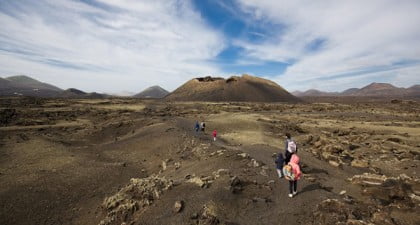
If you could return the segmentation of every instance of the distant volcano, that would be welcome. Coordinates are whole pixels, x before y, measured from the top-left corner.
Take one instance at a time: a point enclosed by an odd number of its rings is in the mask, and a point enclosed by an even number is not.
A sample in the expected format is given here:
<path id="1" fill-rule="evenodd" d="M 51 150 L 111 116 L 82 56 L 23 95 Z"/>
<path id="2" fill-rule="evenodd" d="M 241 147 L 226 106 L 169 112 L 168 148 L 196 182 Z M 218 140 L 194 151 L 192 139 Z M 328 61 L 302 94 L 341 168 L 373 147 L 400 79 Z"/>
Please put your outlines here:
<path id="1" fill-rule="evenodd" d="M 52 85 L 45 83 L 39 81 L 27 76 L 23 75 L 19 75 L 17 76 L 13 76 L 5 78 L 0 78 L 0 95 L 5 96 L 28 96 L 49 97 L 54 97 L 61 93 L 62 89 Z"/>
<path id="2" fill-rule="evenodd" d="M 214 77 L 207 77 L 197 78 L 190 80 L 170 94 L 165 98 L 166 100 L 179 101 L 238 101 L 261 102 L 298 102 L 302 100 L 292 95 L 276 83 L 269 80 L 264 79 L 248 75 L 242 75 L 241 77 L 237 76 L 230 77 L 229 79 Z"/>
<path id="3" fill-rule="evenodd" d="M 159 86 L 152 86 L 133 96 L 133 97 L 140 98 L 162 98 L 169 94 L 169 92 Z"/>
<path id="4" fill-rule="evenodd" d="M 402 88 L 396 87 L 391 84 L 387 83 L 377 83 L 375 82 L 361 88 L 351 88 L 346 90 L 342 92 L 324 92 L 317 90 L 312 89 L 304 92 L 297 91 L 292 93 L 296 96 L 348 96 L 371 97 L 416 97 L 420 96 L 420 85 L 414 85 L 409 88 Z"/>

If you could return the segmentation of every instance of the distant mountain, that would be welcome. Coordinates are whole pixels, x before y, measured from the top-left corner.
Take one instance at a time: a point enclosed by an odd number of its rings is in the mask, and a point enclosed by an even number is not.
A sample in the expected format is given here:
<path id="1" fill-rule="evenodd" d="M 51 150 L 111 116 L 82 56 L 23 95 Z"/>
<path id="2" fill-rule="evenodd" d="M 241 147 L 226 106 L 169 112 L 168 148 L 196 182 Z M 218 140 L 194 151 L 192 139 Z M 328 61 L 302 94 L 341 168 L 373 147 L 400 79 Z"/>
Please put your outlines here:
<path id="1" fill-rule="evenodd" d="M 6 80 L 8 80 L 17 85 L 22 87 L 35 89 L 44 90 L 48 90 L 61 91 L 63 90 L 59 88 L 50 84 L 41 82 L 30 77 L 23 75 L 17 75 L 19 76 L 15 76 L 7 77 Z"/>
<path id="2" fill-rule="evenodd" d="M 166 100 L 179 101 L 238 101 L 261 102 L 300 102 L 301 100 L 291 94 L 274 82 L 262 78 L 246 75 L 238 76 L 233 76 L 227 79 L 216 77 L 202 77 L 193 79 L 187 82 L 165 97 Z"/>
<path id="3" fill-rule="evenodd" d="M 420 85 L 414 85 L 407 89 L 408 95 L 415 96 L 420 96 Z"/>
<path id="4" fill-rule="evenodd" d="M 5 96 L 27 96 L 48 97 L 54 97 L 63 91 L 61 89 L 55 86 L 45 83 L 39 81 L 24 75 L 20 75 L 18 76 L 13 76 L 5 78 L 0 78 L 0 95 Z"/>
<path id="5" fill-rule="evenodd" d="M 368 85 L 351 94 L 353 96 L 401 96 L 405 94 L 407 89 L 403 88 L 398 88 L 390 84 L 386 83 L 372 83 Z"/>
<path id="6" fill-rule="evenodd" d="M 77 89 L 73 88 L 68 88 L 70 89 L 65 90 L 62 92 L 61 93 L 59 97 L 67 98 L 71 98 L 84 97 L 87 93 Z"/>
<path id="7" fill-rule="evenodd" d="M 339 95 L 349 96 L 354 94 L 358 92 L 360 89 L 358 88 L 351 88 L 349 89 L 348 89 L 340 93 Z"/>
<path id="8" fill-rule="evenodd" d="M 63 90 L 53 85 L 46 83 L 44 83 L 30 77 L 22 75 L 17 76 L 13 76 L 5 78 L 0 78 L 0 96 L 32 96 L 37 97 L 60 98 L 101 98 L 108 97 L 107 95 L 99 94 L 94 92 L 92 93 L 87 93 L 77 89 L 73 88 L 68 89 L 63 91 Z"/>
<path id="9" fill-rule="evenodd" d="M 87 93 L 85 92 L 74 88 L 70 88 L 60 93 L 60 95 L 56 97 L 65 98 L 89 98 L 94 99 L 101 98 L 110 97 L 109 95 L 96 93 L 97 92 Z"/>
<path id="10" fill-rule="evenodd" d="M 297 91 L 293 92 L 294 95 L 298 97 L 301 96 L 333 96 L 339 94 L 336 92 L 323 92 L 315 89 L 311 89 L 304 92 Z"/>
<path id="11" fill-rule="evenodd" d="M 162 98 L 169 94 L 169 92 L 159 86 L 154 86 L 150 87 L 137 94 L 133 95 L 133 97 L 140 98 Z"/>
<path id="12" fill-rule="evenodd" d="M 342 92 L 324 92 L 312 89 L 304 92 L 298 92 L 299 96 L 345 96 L 374 97 L 413 97 L 420 96 L 420 85 L 415 85 L 409 88 L 399 88 L 387 83 L 378 83 L 374 82 L 362 88 L 351 88 L 346 90 Z"/>

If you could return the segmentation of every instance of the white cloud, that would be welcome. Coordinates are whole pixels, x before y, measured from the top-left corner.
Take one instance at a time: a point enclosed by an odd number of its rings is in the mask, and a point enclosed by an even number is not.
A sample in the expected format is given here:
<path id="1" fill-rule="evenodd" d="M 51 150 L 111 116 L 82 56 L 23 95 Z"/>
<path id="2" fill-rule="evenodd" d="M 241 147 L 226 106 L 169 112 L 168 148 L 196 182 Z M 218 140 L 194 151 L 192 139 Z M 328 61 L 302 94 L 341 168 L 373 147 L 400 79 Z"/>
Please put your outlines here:
<path id="1" fill-rule="evenodd" d="M 0 7 L 0 74 L 4 76 L 18 74 L 26 74 L 43 81 L 51 83 L 63 88 L 75 87 L 88 91 L 113 92 L 128 91 L 137 92 L 151 85 L 159 85 L 171 90 L 192 77 L 204 74 L 217 74 L 222 72 L 214 65 L 208 62 L 224 48 L 225 41 L 223 36 L 207 26 L 198 13 L 194 11 L 190 1 L 172 0 L 151 1 L 118 0 L 97 0 L 98 4 L 91 5 L 76 1 L 62 0 L 45 0 L 41 1 L 21 1 L 1 2 Z"/>
<path id="2" fill-rule="evenodd" d="M 285 26 L 279 30 L 274 30 L 270 33 L 271 38 L 258 45 L 238 40 L 234 43 L 245 48 L 248 56 L 261 60 L 270 60 L 284 62 L 294 62 L 287 69 L 285 73 L 273 78 L 287 89 L 306 89 L 316 87 L 326 90 L 342 90 L 348 87 L 350 80 L 355 81 L 354 86 L 361 83 L 365 85 L 372 80 L 373 73 L 355 73 L 363 70 L 391 68 L 388 75 L 395 78 L 400 77 L 404 74 L 404 82 L 393 79 L 387 79 L 407 86 L 420 82 L 418 72 L 403 65 L 395 69 L 392 65 L 408 61 L 420 62 L 420 5 L 419 1 L 376 0 L 366 1 L 359 0 L 349 1 L 337 1 L 333 0 L 315 1 L 308 0 L 292 1 L 268 0 L 264 1 L 254 0 L 236 0 L 241 4 L 241 9 L 251 15 L 255 19 Z M 315 52 L 307 49 L 316 40 L 323 40 L 322 45 Z M 337 74 L 353 73 L 358 75 L 353 78 L 334 78 Z M 385 70 L 377 74 L 385 74 Z M 335 85 L 330 88 L 326 85 Z M 377 77 L 381 82 L 381 76 Z"/>

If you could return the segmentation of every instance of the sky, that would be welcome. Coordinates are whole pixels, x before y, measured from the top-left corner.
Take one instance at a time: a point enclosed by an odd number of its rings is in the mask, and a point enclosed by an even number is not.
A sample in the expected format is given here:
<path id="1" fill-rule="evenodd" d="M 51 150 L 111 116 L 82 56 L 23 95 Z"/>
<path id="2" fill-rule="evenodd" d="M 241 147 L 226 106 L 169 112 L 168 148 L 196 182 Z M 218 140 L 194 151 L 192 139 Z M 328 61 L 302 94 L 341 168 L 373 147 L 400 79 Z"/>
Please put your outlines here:
<path id="1" fill-rule="evenodd" d="M 249 74 L 272 80 L 289 91 L 316 89 L 327 91 L 342 91 L 349 88 L 365 86 L 373 82 L 391 83 L 399 87 L 407 87 L 420 83 L 420 0 L 357 0 L 347 1 L 325 0 L 112 0 L 0 0 L 0 77 L 24 74 L 64 89 L 77 88 L 86 91 L 120 94 L 136 93 L 150 86 L 157 85 L 172 91 L 192 78 L 211 75 L 226 78 L 233 75 Z"/>

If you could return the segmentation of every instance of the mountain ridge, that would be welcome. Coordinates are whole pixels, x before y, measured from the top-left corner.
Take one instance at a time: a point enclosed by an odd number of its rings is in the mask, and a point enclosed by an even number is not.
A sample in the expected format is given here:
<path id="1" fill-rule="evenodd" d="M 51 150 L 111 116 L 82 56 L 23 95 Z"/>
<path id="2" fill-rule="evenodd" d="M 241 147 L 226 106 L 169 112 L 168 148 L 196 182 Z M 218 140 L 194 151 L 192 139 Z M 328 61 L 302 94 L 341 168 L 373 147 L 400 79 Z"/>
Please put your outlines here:
<path id="1" fill-rule="evenodd" d="M 370 97 L 378 97 L 380 96 L 385 97 L 389 97 L 396 96 L 394 97 L 403 96 L 401 97 L 408 96 L 420 96 L 420 85 L 414 85 L 408 88 L 400 88 L 388 83 L 383 83 L 373 82 L 361 88 L 350 88 L 345 90 L 341 92 L 326 92 L 314 89 L 310 89 L 306 91 L 302 92 L 303 91 L 297 91 L 293 92 L 297 97 L 304 96 L 349 96 Z"/>

